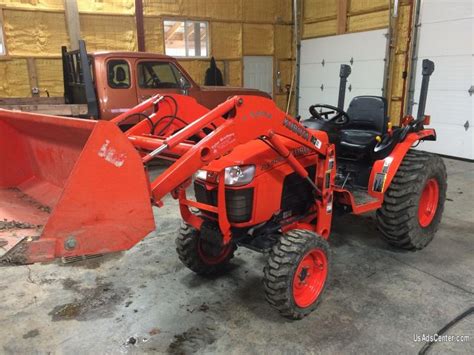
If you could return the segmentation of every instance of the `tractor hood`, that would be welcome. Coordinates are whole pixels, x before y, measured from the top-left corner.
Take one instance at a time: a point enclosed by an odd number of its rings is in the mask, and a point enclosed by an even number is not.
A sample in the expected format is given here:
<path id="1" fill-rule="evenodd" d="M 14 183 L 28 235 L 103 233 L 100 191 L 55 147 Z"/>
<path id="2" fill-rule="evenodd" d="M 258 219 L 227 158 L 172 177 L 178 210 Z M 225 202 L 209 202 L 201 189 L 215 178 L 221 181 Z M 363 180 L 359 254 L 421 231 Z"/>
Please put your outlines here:
<path id="1" fill-rule="evenodd" d="M 244 145 L 236 147 L 230 154 L 226 155 L 220 159 L 212 162 L 203 170 L 217 172 L 221 171 L 227 167 L 231 166 L 254 165 L 256 166 L 256 176 L 285 163 L 285 159 L 264 142 L 260 140 L 255 140 Z M 299 157 L 312 154 L 310 149 L 286 138 L 281 138 L 285 144 L 296 157 Z"/>

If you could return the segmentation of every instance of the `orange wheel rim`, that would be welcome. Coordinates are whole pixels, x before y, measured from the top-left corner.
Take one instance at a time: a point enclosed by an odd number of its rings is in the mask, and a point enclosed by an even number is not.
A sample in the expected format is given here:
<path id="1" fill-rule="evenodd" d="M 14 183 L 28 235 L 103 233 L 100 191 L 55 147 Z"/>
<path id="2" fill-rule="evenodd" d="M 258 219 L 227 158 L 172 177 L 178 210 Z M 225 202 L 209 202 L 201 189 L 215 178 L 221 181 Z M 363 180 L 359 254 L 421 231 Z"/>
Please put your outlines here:
<path id="1" fill-rule="evenodd" d="M 293 297 L 296 305 L 301 308 L 306 308 L 314 303 L 322 292 L 327 277 L 328 269 L 328 263 L 326 255 L 324 251 L 320 249 L 313 249 L 302 258 L 298 266 L 293 279 Z"/>
<path id="2" fill-rule="evenodd" d="M 436 179 L 432 178 L 433 179 L 428 180 L 421 194 L 419 204 L 418 213 L 418 217 L 419 223 L 421 227 L 425 228 L 429 226 L 433 220 L 437 210 L 439 199 L 439 185 Z"/>

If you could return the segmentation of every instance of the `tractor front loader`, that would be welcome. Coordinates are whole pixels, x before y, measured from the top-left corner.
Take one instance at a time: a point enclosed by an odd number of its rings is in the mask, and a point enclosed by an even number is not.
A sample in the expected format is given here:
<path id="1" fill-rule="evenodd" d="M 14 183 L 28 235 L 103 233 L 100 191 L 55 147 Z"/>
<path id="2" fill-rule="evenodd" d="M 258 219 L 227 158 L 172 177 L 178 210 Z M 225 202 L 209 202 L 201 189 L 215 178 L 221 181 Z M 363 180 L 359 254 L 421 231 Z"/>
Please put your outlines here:
<path id="1" fill-rule="evenodd" d="M 188 268 L 201 275 L 223 270 L 237 247 L 244 247 L 267 254 L 268 258 L 264 271 L 264 287 L 268 302 L 286 318 L 301 319 L 316 307 L 326 286 L 330 271 L 329 237 L 334 216 L 343 213 L 359 214 L 377 210 L 377 221 L 383 237 L 390 243 L 406 249 L 423 249 L 431 240 L 440 222 L 446 191 L 446 172 L 440 157 L 409 149 L 417 142 L 437 139 L 434 130 L 423 128 L 428 123 L 424 113 L 429 77 L 434 69 L 433 62 L 425 61 L 418 117 L 406 119 L 401 127 L 389 127 L 385 98 L 371 96 L 356 97 L 344 112 L 344 97 L 340 97 L 338 106 L 314 105 L 310 107 L 311 117 L 300 122 L 279 110 L 270 99 L 251 96 L 234 96 L 210 111 L 188 98 L 180 95 L 155 96 L 110 122 L 86 121 L 20 113 L 0 110 L 0 245 L 3 251 L 0 261 L 6 264 L 24 264 L 60 258 L 75 258 L 129 249 L 154 229 L 152 205 L 161 207 L 163 197 L 169 193 L 178 200 L 183 223 L 176 240 L 178 256 Z M 145 166 L 156 157 L 175 162 L 153 181 L 149 182 Z M 116 127 L 135 115 L 144 119 L 123 133 Z M 195 199 L 188 198 L 185 191 L 190 184 L 194 185 Z M 351 72 L 344 66 L 341 71 L 341 85 Z"/>

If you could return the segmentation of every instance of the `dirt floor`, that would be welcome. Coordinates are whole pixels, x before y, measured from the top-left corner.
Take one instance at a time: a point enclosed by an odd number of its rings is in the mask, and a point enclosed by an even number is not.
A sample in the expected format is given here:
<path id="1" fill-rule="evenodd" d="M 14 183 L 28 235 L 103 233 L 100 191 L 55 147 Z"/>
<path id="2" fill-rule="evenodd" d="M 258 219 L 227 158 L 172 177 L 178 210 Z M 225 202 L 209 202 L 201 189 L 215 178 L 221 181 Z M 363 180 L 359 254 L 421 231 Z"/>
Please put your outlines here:
<path id="1" fill-rule="evenodd" d="M 194 275 L 178 261 L 174 248 L 174 240 L 180 219 L 175 201 L 168 199 L 162 209 L 156 209 L 157 230 L 130 251 L 72 264 L 56 262 L 51 264 L 0 268 L 0 322 L 1 326 L 0 353 L 95 353 L 219 353 L 248 354 L 365 353 L 384 354 L 417 353 L 424 343 L 414 341 L 414 335 L 433 334 L 458 315 L 474 305 L 474 188 L 474 164 L 446 159 L 449 177 L 448 198 L 441 227 L 435 239 L 425 250 L 418 252 L 404 252 L 389 247 L 380 239 L 372 215 L 362 217 L 348 216 L 336 220 L 330 241 L 333 255 L 332 274 L 329 287 L 318 309 L 304 320 L 291 322 L 282 318 L 265 302 L 261 280 L 265 257 L 245 249 L 239 249 L 228 273 L 216 278 L 205 278 Z M 474 315 L 457 324 L 447 334 L 471 336 L 468 342 L 436 343 L 430 353 L 474 353 Z"/>

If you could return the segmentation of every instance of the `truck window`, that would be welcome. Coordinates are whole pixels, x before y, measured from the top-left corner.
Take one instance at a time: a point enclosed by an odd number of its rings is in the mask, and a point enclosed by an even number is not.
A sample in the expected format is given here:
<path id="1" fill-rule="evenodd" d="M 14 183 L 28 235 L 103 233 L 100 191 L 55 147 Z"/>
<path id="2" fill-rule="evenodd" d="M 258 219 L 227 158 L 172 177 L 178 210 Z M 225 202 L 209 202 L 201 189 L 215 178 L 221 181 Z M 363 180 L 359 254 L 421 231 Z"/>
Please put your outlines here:
<path id="1" fill-rule="evenodd" d="M 138 64 L 137 70 L 138 72 L 138 83 L 141 88 L 157 89 L 160 88 L 180 88 L 182 79 L 187 81 L 174 65 L 168 62 L 147 61 L 143 61 Z"/>
<path id="2" fill-rule="evenodd" d="M 123 60 L 111 60 L 107 62 L 108 79 L 108 83 L 111 88 L 122 89 L 130 88 L 130 70 L 129 66 L 127 62 Z"/>

